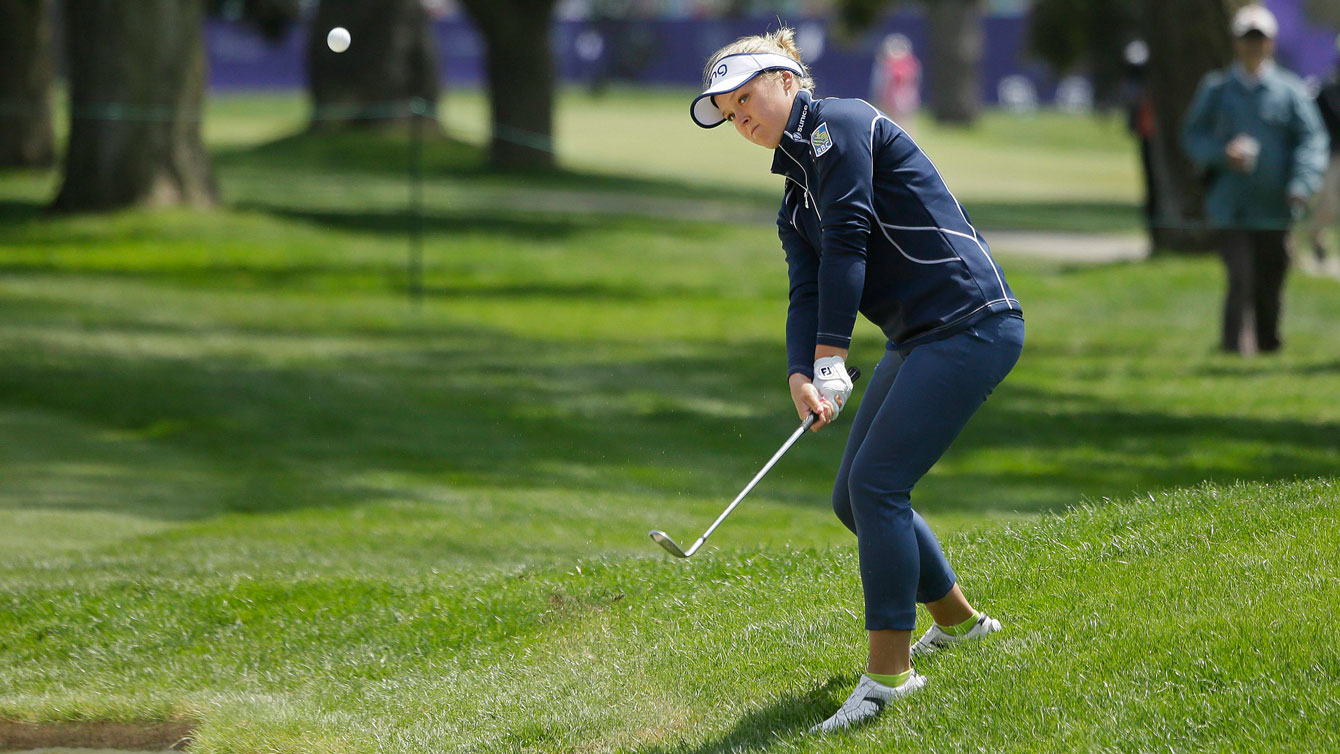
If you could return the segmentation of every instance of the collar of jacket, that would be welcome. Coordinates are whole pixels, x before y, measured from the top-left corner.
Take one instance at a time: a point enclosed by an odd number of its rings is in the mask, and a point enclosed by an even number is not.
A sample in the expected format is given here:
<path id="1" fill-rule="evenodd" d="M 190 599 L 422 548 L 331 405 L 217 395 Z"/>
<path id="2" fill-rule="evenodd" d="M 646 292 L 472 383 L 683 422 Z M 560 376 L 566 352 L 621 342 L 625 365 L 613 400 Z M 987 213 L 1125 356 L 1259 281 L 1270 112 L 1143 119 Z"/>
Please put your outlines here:
<path id="1" fill-rule="evenodd" d="M 1235 61 L 1231 66 L 1232 78 L 1241 86 L 1249 90 L 1266 85 L 1274 78 L 1276 66 L 1272 59 L 1267 58 L 1261 65 L 1254 76 L 1247 73 L 1241 62 Z"/>
<path id="2" fill-rule="evenodd" d="M 797 166 L 796 159 L 808 159 L 810 149 L 809 138 L 816 124 L 815 104 L 809 91 L 801 90 L 796 95 L 788 122 L 778 147 L 774 151 L 774 158 L 771 173 L 785 175 Z M 785 150 L 790 150 L 786 155 L 780 153 Z"/>

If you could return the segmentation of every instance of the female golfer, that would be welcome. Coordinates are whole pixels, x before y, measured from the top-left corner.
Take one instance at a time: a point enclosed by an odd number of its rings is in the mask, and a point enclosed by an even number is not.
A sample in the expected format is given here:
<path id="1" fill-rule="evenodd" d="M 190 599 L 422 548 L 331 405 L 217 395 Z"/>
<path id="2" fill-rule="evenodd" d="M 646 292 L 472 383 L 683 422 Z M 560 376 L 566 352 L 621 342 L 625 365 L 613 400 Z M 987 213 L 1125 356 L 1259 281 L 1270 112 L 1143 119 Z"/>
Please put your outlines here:
<path id="1" fill-rule="evenodd" d="M 868 669 L 840 710 L 814 728 L 827 732 L 872 718 L 892 699 L 914 692 L 926 683 L 911 667 L 911 657 L 999 631 L 1000 622 L 974 610 L 956 584 L 957 578 L 926 522 L 910 507 L 910 493 L 1018 359 L 1025 335 L 1021 310 L 986 244 L 927 156 L 895 122 L 861 99 L 814 99 L 814 83 L 800 57 L 791 28 L 771 34 L 742 38 L 713 54 L 704 72 L 704 90 L 691 104 L 693 121 L 708 129 L 729 121 L 746 140 L 774 151 L 772 171 L 786 177 L 778 227 L 789 269 L 790 295 L 786 332 L 790 393 L 800 417 L 816 413 L 815 431 L 837 418 L 853 388 L 844 364 L 858 310 L 882 330 L 888 341 L 856 414 L 835 484 L 833 504 L 838 517 L 857 537 L 869 646 Z M 918 602 L 926 603 L 935 623 L 914 646 L 909 646 Z"/>

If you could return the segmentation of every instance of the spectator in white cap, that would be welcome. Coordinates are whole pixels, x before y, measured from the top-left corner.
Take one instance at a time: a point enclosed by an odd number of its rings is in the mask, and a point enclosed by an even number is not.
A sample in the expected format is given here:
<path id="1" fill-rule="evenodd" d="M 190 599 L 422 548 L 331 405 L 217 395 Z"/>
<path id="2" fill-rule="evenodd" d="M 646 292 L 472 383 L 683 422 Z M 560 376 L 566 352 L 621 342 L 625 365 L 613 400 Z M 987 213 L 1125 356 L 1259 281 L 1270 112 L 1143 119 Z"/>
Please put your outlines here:
<path id="1" fill-rule="evenodd" d="M 1243 7 L 1234 16 L 1231 23 L 1232 35 L 1238 39 L 1242 39 L 1252 32 L 1258 32 L 1268 40 L 1274 40 L 1278 34 L 1278 24 L 1276 18 L 1263 4 L 1252 4 Z M 1273 44 L 1270 49 L 1273 53 Z"/>
<path id="2" fill-rule="evenodd" d="M 1278 25 L 1273 13 L 1260 4 L 1240 8 L 1231 21 L 1236 61 L 1229 69 L 1211 72 L 1202 81 L 1189 108 L 1183 127 L 1183 145 L 1190 158 L 1204 173 L 1206 188 L 1206 215 L 1226 264 L 1228 281 L 1221 344 L 1223 350 L 1247 355 L 1280 349 L 1279 323 L 1283 286 L 1288 263 L 1287 240 L 1290 223 L 1302 217 L 1312 196 L 1319 190 L 1326 162 L 1328 139 L 1318 110 L 1300 79 L 1273 62 Z"/>

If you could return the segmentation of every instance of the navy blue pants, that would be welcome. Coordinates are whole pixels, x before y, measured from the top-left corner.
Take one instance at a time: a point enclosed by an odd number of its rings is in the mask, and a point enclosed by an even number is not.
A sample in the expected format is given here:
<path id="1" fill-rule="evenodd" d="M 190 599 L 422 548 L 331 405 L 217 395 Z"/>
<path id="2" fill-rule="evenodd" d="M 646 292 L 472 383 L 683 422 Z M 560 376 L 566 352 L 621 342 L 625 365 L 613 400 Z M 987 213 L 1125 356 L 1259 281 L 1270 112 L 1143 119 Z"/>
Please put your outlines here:
<path id="1" fill-rule="evenodd" d="M 905 352 L 889 350 L 874 370 L 854 419 L 835 486 L 832 504 L 839 518 L 857 536 L 861 577 L 864 593 L 867 630 L 913 630 L 917 602 L 933 602 L 949 594 L 957 579 L 932 531 L 910 505 L 911 490 L 944 453 L 976 411 L 1017 362 L 1024 340 L 1024 321 L 1018 313 L 1008 312 L 991 316 L 947 338 L 920 345 Z"/>

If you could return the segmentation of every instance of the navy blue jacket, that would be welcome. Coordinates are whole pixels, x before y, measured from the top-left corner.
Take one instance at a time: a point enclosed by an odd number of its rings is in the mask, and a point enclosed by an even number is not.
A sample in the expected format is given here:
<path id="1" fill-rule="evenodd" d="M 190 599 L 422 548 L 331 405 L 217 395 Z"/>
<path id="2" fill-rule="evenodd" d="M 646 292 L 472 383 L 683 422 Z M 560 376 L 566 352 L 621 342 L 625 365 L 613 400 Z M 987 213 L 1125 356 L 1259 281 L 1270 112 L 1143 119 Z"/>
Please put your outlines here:
<path id="1" fill-rule="evenodd" d="M 787 321 L 788 372 L 811 376 L 816 343 L 848 348 L 858 311 L 883 330 L 891 348 L 904 349 L 950 335 L 997 311 L 1021 310 L 982 236 L 978 233 L 930 160 L 900 127 L 869 104 L 859 99 L 814 99 L 803 90 L 796 97 L 786 130 L 774 155 L 772 170 L 788 179 L 777 224 L 790 271 L 790 302 Z"/>

